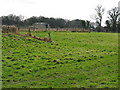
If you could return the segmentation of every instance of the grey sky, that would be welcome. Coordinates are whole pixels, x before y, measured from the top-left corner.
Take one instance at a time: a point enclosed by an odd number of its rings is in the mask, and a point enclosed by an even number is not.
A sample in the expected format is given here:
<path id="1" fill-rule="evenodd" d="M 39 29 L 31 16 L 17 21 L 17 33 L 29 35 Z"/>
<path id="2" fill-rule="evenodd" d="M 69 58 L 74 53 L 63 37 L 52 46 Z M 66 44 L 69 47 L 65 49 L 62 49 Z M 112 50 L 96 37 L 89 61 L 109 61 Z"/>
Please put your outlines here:
<path id="1" fill-rule="evenodd" d="M 47 17 L 62 18 L 71 20 L 76 19 L 91 20 L 90 15 L 94 14 L 95 13 L 94 9 L 98 4 L 102 4 L 105 9 L 105 11 L 103 23 L 103 25 L 105 20 L 106 20 L 107 15 L 107 11 L 111 9 L 112 8 L 117 7 L 118 5 L 119 0 L 0 0 L 0 2 L 3 2 L 1 3 L 0 4 L 1 8 L 0 12 L 0 16 L 4 15 L 13 14 L 18 15 L 22 15 L 28 18 L 28 17 L 35 16 L 43 16 Z"/>

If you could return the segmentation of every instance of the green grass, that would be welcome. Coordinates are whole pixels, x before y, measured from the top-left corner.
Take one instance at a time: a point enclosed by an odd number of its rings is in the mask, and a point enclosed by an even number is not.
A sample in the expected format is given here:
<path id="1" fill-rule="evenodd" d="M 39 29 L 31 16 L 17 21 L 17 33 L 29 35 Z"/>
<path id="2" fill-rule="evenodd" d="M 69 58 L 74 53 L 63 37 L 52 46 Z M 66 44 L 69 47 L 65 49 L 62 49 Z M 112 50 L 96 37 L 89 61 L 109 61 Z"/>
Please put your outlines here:
<path id="1" fill-rule="evenodd" d="M 2 71 L 3 77 L 2 75 L 3 83 L 3 88 L 79 88 L 83 87 L 88 88 L 92 87 L 93 88 L 117 88 L 118 86 L 118 34 L 116 33 L 97 33 L 95 32 L 89 33 L 67 32 L 51 32 L 51 34 L 53 42 L 51 43 L 41 41 L 27 37 L 22 37 L 17 35 L 13 35 L 3 34 L 3 42 L 2 65 L 3 73 Z M 37 31 L 32 33 L 32 34 L 40 37 L 46 37 L 48 36 L 47 32 L 41 32 Z"/>

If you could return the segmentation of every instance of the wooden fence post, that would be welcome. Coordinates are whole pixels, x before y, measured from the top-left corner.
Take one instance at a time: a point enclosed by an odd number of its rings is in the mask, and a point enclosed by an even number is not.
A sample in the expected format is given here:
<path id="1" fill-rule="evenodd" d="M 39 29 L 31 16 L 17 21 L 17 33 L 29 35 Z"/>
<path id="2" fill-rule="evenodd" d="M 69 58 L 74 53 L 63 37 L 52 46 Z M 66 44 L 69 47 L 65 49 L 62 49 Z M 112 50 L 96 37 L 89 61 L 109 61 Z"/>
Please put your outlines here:
<path id="1" fill-rule="evenodd" d="M 48 32 L 49 39 L 51 42 L 51 36 L 50 32 Z"/>

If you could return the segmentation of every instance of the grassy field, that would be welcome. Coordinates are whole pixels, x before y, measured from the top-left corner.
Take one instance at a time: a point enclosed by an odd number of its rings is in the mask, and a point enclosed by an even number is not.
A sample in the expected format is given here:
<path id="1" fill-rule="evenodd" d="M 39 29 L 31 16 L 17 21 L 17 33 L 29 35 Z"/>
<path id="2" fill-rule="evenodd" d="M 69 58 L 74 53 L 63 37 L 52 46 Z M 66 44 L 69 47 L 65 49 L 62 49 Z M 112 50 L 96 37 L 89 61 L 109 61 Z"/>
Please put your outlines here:
<path id="1" fill-rule="evenodd" d="M 3 34 L 3 42 L 2 65 L 3 73 L 2 71 L 3 77 L 2 75 L 3 83 L 3 88 L 79 88 L 83 87 L 88 88 L 92 87 L 93 88 L 117 88 L 118 86 L 118 34 L 116 33 L 101 33 L 93 32 L 89 33 L 71 32 L 51 32 L 52 39 L 53 41 L 52 43 L 46 42 L 41 41 L 27 37 L 17 36 L 19 35 L 13 35 Z M 37 31 L 32 33 L 32 34 L 40 37 L 46 37 L 48 32 L 42 32 Z"/>

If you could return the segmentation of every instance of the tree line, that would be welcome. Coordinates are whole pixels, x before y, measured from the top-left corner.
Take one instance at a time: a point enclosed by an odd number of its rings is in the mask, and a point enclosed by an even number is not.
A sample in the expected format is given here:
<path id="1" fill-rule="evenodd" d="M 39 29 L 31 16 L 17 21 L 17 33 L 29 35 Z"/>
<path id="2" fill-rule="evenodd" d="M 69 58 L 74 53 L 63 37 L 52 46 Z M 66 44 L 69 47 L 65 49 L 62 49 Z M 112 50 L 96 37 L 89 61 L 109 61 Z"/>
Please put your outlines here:
<path id="1" fill-rule="evenodd" d="M 90 21 L 86 20 L 88 21 L 78 19 L 72 20 L 68 20 L 60 18 L 50 18 L 42 16 L 36 17 L 37 16 L 33 16 L 24 20 L 21 20 L 24 18 L 20 18 L 24 16 L 18 16 L 11 14 L 7 16 L 2 16 L 2 24 L 5 25 L 14 25 L 19 27 L 24 26 L 30 26 L 34 24 L 34 23 L 43 22 L 44 22 L 50 25 L 51 28 L 80 28 L 87 29 L 93 26 L 91 24 L 90 26 Z"/>
<path id="2" fill-rule="evenodd" d="M 78 19 L 72 20 L 68 20 L 60 18 L 52 18 L 52 17 L 50 18 L 42 16 L 37 17 L 35 16 L 29 17 L 31 18 L 24 19 L 24 16 L 18 16 L 11 14 L 7 16 L 2 16 L 2 24 L 5 25 L 14 25 L 18 27 L 26 27 L 31 26 L 35 23 L 45 22 L 45 23 L 49 24 L 51 28 L 75 28 L 90 29 L 94 29 L 99 32 L 101 32 L 104 28 L 106 31 L 107 32 L 120 32 L 120 12 L 118 8 L 119 7 L 116 7 L 108 11 L 108 20 L 106 20 L 105 24 L 107 25 L 103 27 L 101 25 L 103 17 L 103 16 L 105 9 L 101 6 L 103 5 L 98 5 L 95 9 L 96 13 L 93 17 L 93 20 L 94 18 L 96 24 L 94 24 L 91 22 L 87 20 L 82 20 Z"/>

